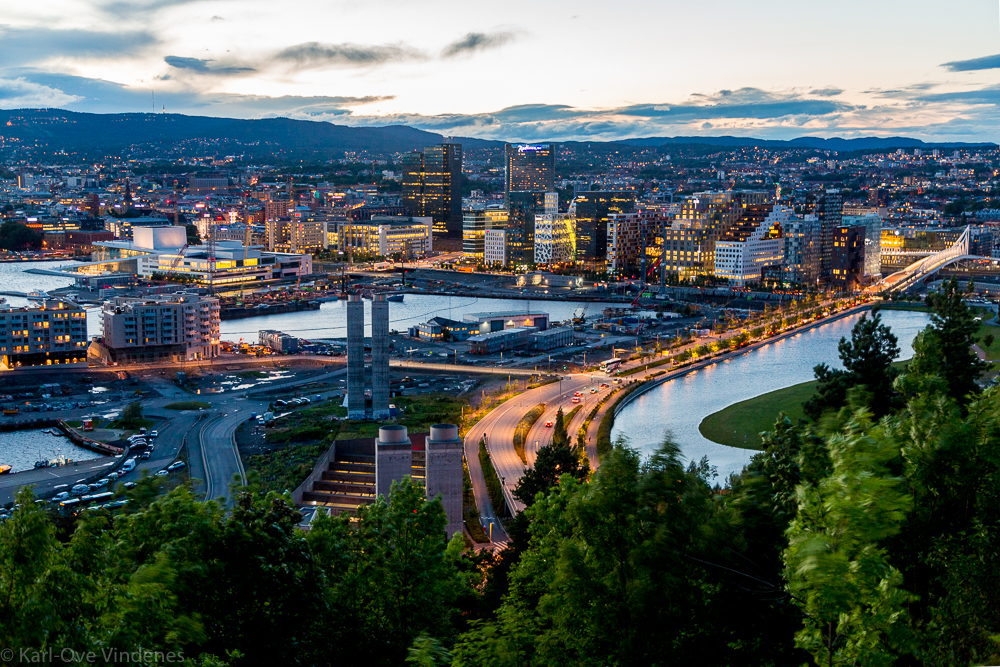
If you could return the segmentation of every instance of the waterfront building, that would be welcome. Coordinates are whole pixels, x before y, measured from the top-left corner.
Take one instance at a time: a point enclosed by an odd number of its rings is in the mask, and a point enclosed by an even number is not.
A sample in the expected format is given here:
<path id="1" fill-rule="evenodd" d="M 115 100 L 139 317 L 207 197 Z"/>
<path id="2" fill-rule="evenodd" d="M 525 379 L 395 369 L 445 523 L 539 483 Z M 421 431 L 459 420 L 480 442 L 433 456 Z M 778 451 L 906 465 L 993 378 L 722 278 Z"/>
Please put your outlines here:
<path id="1" fill-rule="evenodd" d="M 765 271 L 770 268 L 780 276 L 784 253 L 783 228 L 789 217 L 790 209 L 781 205 L 766 204 L 747 207 L 739 220 L 721 235 L 715 246 L 715 276 L 729 280 L 731 284 L 743 287 L 749 282 L 761 282 Z"/>
<path id="2" fill-rule="evenodd" d="M 413 337 L 431 340 L 445 340 L 462 341 L 480 332 L 480 322 L 461 322 L 442 317 L 436 316 L 426 322 L 410 328 L 409 334 Z"/>
<path id="3" fill-rule="evenodd" d="M 305 252 L 314 253 L 328 248 L 327 221 L 325 217 L 317 215 L 307 207 L 297 207 L 289 217 L 265 221 L 265 229 L 268 251 L 275 252 L 300 253 Z"/>
<path id="4" fill-rule="evenodd" d="M 535 215 L 534 234 L 534 259 L 536 264 L 543 265 L 550 265 L 574 262 L 576 251 L 576 236 L 575 217 L 568 214 L 548 214 Z"/>
<path id="5" fill-rule="evenodd" d="M 555 190 L 555 159 L 556 145 L 551 143 L 542 143 L 538 144 L 505 144 L 505 198 L 508 202 L 510 193 L 520 191 L 535 191 L 550 192 Z"/>
<path id="6" fill-rule="evenodd" d="M 460 239 L 462 234 L 462 218 L 460 185 L 462 170 L 462 145 L 445 143 L 436 146 L 427 147 L 421 152 L 416 151 L 402 155 L 402 193 L 403 203 L 412 217 L 430 217 L 433 221 L 435 233 L 444 238 Z"/>
<path id="7" fill-rule="evenodd" d="M 500 352 L 524 348 L 529 344 L 529 335 L 538 330 L 532 326 L 518 326 L 499 331 L 485 333 L 470 337 L 468 341 L 470 354 L 494 354 Z"/>
<path id="8" fill-rule="evenodd" d="M 608 241 L 607 232 L 610 213 L 632 213 L 635 209 L 636 198 L 634 192 L 616 191 L 594 191 L 578 194 L 574 200 L 576 231 L 576 260 L 589 268 L 600 270 L 605 269 Z"/>
<path id="9" fill-rule="evenodd" d="M 293 354 L 297 352 L 299 339 L 289 334 L 275 330 L 259 330 L 259 345 L 266 347 L 279 354 Z"/>
<path id="10" fill-rule="evenodd" d="M 864 226 L 842 226 L 835 230 L 832 245 L 832 267 L 831 286 L 840 291 L 850 291 L 864 282 L 866 230 Z"/>
<path id="11" fill-rule="evenodd" d="M 133 239 L 133 228 L 161 227 L 172 224 L 166 217 L 158 216 L 132 217 L 124 217 L 104 216 L 104 229 L 112 233 L 115 238 L 124 240 Z"/>
<path id="12" fill-rule="evenodd" d="M 87 342 L 86 311 L 74 302 L 55 299 L 44 299 L 23 307 L 13 307 L 5 303 L 0 304 L 0 367 L 4 370 L 21 367 L 61 365 L 87 366 Z"/>
<path id="13" fill-rule="evenodd" d="M 117 297 L 104 303 L 102 310 L 102 336 L 94 342 L 94 353 L 106 363 L 142 363 L 167 361 L 174 362 L 210 359 L 218 357 L 220 346 L 220 308 L 218 299 L 185 293 L 144 297 Z"/>
<path id="14" fill-rule="evenodd" d="M 865 229 L 864 246 L 864 267 L 863 276 L 867 280 L 877 279 L 881 277 L 882 228 L 883 224 L 881 217 L 873 212 L 860 216 L 850 216 L 846 215 L 842 217 L 842 225 L 846 227 L 860 226 Z"/>
<path id="15" fill-rule="evenodd" d="M 516 327 L 533 327 L 537 330 L 544 331 L 548 328 L 549 317 L 548 313 L 526 311 L 518 312 L 499 312 L 470 313 L 463 315 L 463 321 L 470 323 L 479 323 L 479 333 L 490 333 Z"/>
<path id="16" fill-rule="evenodd" d="M 554 328 L 543 331 L 537 331 L 529 334 L 528 346 L 533 350 L 538 351 L 547 351 L 564 347 L 573 343 L 573 330 L 568 327 L 561 327 L 559 328 Z"/>
<path id="17" fill-rule="evenodd" d="M 491 229 L 484 232 L 484 263 L 488 266 L 509 266 L 510 260 L 508 249 L 508 230 Z"/>
<path id="18" fill-rule="evenodd" d="M 638 213 L 612 213 L 608 215 L 607 234 L 607 250 L 606 259 L 608 273 L 614 276 L 624 276 L 630 274 L 635 268 L 642 253 L 645 234 L 645 222 Z"/>
<path id="19" fill-rule="evenodd" d="M 362 251 L 372 256 L 387 257 L 398 255 L 405 259 L 424 256 L 433 251 L 433 220 L 429 217 L 387 216 L 373 216 L 368 220 L 341 220 L 336 222 L 337 228 L 336 247 L 346 254 L 352 252 Z"/>
<path id="20" fill-rule="evenodd" d="M 833 279 L 834 256 L 836 252 L 834 244 L 834 238 L 839 232 L 842 223 L 843 209 L 843 197 L 838 189 L 830 189 L 821 195 L 809 197 L 802 212 L 806 214 L 814 214 L 820 222 L 821 229 L 820 264 L 820 276 L 823 280 L 836 282 L 842 284 L 842 278 Z"/>
<path id="21" fill-rule="evenodd" d="M 790 216 L 785 225 L 784 234 L 784 242 L 783 279 L 788 282 L 806 285 L 815 284 L 820 274 L 820 224 L 815 215 L 810 214 L 803 216 Z"/>
<path id="22" fill-rule="evenodd" d="M 506 229 L 508 222 L 508 210 L 501 205 L 497 204 L 475 209 L 465 210 L 463 214 L 463 261 L 474 263 L 484 262 L 485 258 L 485 234 L 487 230 L 496 229 Z"/>
<path id="23" fill-rule="evenodd" d="M 571 288 L 582 288 L 584 284 L 584 278 L 577 276 L 562 275 L 539 271 L 534 271 L 519 275 L 516 282 L 516 286 L 523 287 L 530 285 L 541 285 L 554 287 Z"/>

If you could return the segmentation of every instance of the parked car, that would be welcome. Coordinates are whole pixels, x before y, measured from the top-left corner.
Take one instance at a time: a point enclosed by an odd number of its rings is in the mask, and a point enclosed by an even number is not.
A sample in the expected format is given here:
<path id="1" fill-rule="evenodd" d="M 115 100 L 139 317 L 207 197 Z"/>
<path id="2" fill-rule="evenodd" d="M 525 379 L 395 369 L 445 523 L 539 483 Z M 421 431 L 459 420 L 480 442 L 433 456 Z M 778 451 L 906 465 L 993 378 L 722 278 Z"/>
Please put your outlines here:
<path id="1" fill-rule="evenodd" d="M 136 486 L 136 482 L 127 482 L 122 485 L 126 489 L 131 489 L 135 487 Z"/>
<path id="2" fill-rule="evenodd" d="M 170 465 L 166 468 L 168 471 L 172 471 L 180 469 L 186 466 L 185 462 L 181 461 L 176 461 Z"/>
<path id="3" fill-rule="evenodd" d="M 72 487 L 70 494 L 76 496 L 82 495 L 90 491 L 90 486 L 86 484 L 77 484 Z"/>
<path id="4" fill-rule="evenodd" d="M 152 430 L 151 432 L 150 430 L 149 436 L 150 438 L 154 438 L 158 437 L 158 431 L 156 430 Z"/>
<path id="5" fill-rule="evenodd" d="M 158 476 L 163 477 L 169 475 L 169 471 L 165 469 L 155 472 L 155 476 Z"/>

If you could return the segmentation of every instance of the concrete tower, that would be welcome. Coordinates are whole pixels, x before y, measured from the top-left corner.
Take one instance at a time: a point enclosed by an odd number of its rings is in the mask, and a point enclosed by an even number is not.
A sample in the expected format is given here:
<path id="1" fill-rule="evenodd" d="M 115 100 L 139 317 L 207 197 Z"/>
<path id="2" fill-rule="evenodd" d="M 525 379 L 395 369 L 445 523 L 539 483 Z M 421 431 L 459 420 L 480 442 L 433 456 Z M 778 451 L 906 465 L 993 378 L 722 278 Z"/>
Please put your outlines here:
<path id="1" fill-rule="evenodd" d="M 435 424 L 430 427 L 430 434 L 426 440 L 426 496 L 429 501 L 440 495 L 447 517 L 447 536 L 449 540 L 455 533 L 461 533 L 463 528 L 463 441 L 459 438 L 458 427 L 452 424 Z"/>
<path id="2" fill-rule="evenodd" d="M 364 304 L 361 299 L 360 295 L 350 295 L 347 305 L 347 402 L 349 419 L 365 419 L 364 372 Z"/>
<path id="3" fill-rule="evenodd" d="M 372 304 L 372 396 L 373 418 L 377 420 L 388 419 L 390 415 L 389 410 L 389 387 L 390 383 L 389 372 L 389 304 L 385 299 L 384 295 L 375 295 Z"/>
<path id="4" fill-rule="evenodd" d="M 376 440 L 376 458 L 375 462 L 376 494 L 388 498 L 392 482 L 401 480 L 406 476 L 412 476 L 412 446 L 405 426 L 397 425 L 388 425 L 379 427 L 379 434 Z"/>

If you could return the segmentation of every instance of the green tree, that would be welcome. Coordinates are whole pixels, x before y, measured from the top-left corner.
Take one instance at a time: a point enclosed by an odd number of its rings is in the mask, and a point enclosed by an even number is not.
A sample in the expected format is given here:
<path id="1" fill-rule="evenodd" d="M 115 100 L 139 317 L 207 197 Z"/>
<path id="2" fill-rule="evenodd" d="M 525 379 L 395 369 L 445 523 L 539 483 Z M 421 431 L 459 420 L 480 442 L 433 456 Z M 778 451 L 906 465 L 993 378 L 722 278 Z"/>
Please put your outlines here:
<path id="1" fill-rule="evenodd" d="M 128 404 L 124 409 L 119 420 L 123 427 L 127 429 L 137 428 L 141 425 L 143 418 L 143 410 L 141 402 L 135 401 Z"/>
<path id="2" fill-rule="evenodd" d="M 13 251 L 36 250 L 41 247 L 42 241 L 42 236 L 36 231 L 21 223 L 12 220 L 8 220 L 0 224 L 0 249 Z"/>
<path id="3" fill-rule="evenodd" d="M 532 504 L 539 493 L 545 493 L 558 483 L 563 474 L 579 480 L 585 479 L 589 474 L 589 463 L 581 462 L 579 454 L 571 447 L 567 437 L 560 443 L 556 443 L 555 439 L 538 450 L 533 467 L 525 470 L 514 491 L 514 496 L 526 505 Z"/>
<path id="4" fill-rule="evenodd" d="M 963 295 L 955 278 L 943 282 L 940 291 L 928 295 L 925 303 L 932 308 L 931 323 L 914 341 L 914 356 L 907 373 L 917 376 L 935 376 L 945 383 L 948 394 L 960 404 L 968 403 L 969 397 L 981 392 L 977 380 L 988 367 L 985 362 L 980 361 L 972 348 L 979 326 L 971 309 L 965 304 Z"/>
<path id="5" fill-rule="evenodd" d="M 559 407 L 554 421 L 552 439 L 552 443 L 562 445 L 568 443 L 568 436 L 564 421 L 564 414 L 561 406 Z"/>
<path id="6" fill-rule="evenodd" d="M 201 238 L 196 226 L 189 223 L 185 224 L 186 236 L 186 242 L 188 245 L 195 246 L 201 244 Z"/>

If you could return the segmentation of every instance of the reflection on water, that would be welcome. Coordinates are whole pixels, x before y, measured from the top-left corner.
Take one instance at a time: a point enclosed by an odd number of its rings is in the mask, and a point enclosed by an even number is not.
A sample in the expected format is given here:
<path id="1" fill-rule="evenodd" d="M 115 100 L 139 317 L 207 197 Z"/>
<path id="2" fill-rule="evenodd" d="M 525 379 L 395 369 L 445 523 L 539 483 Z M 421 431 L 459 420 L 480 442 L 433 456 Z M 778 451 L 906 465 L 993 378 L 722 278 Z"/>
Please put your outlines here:
<path id="1" fill-rule="evenodd" d="M 12 473 L 33 469 L 35 461 L 50 460 L 63 456 L 73 461 L 80 461 L 98 458 L 100 454 L 77 446 L 64 436 L 47 433 L 42 430 L 25 430 L 19 431 L 0 432 L 0 464 L 12 465 Z"/>
<path id="2" fill-rule="evenodd" d="M 821 363 L 840 368 L 837 345 L 842 336 L 850 336 L 851 329 L 860 317 L 859 313 L 807 331 L 665 383 L 633 401 L 617 416 L 612 438 L 624 435 L 645 454 L 651 453 L 667 432 L 671 433 L 687 459 L 700 460 L 704 455 L 718 468 L 720 484 L 732 473 L 740 471 L 755 452 L 716 444 L 703 437 L 698 428 L 705 417 L 732 404 L 766 393 L 813 379 L 813 367 Z M 882 318 L 898 338 L 902 360 L 912 356 L 912 340 L 928 324 L 929 318 L 926 313 L 899 311 L 883 311 Z"/>

